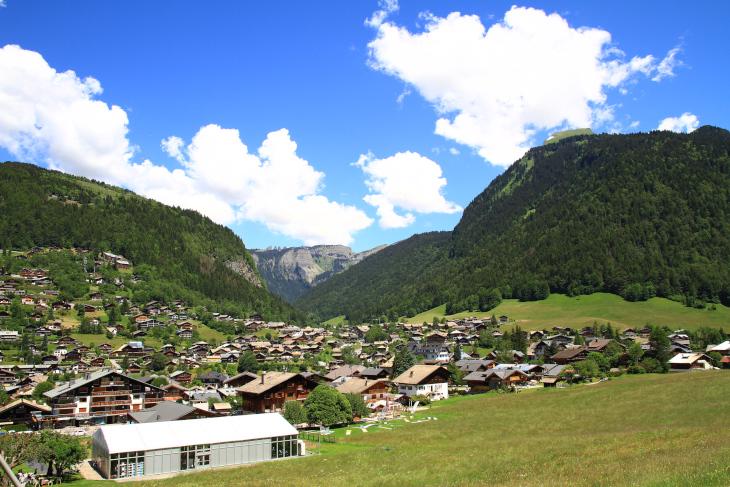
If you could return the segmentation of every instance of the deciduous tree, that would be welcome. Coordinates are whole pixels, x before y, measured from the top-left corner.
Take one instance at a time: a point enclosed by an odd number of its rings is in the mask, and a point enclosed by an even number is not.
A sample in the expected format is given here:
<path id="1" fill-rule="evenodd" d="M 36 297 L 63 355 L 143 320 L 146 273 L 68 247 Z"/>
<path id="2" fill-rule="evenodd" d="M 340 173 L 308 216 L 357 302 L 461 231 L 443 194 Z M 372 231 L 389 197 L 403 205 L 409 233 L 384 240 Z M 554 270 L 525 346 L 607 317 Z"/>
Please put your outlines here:
<path id="1" fill-rule="evenodd" d="M 325 426 L 348 422 L 352 420 L 352 409 L 349 403 L 343 394 L 327 385 L 319 385 L 308 396 L 304 404 L 306 411 L 307 421 L 312 424 L 321 424 Z"/>

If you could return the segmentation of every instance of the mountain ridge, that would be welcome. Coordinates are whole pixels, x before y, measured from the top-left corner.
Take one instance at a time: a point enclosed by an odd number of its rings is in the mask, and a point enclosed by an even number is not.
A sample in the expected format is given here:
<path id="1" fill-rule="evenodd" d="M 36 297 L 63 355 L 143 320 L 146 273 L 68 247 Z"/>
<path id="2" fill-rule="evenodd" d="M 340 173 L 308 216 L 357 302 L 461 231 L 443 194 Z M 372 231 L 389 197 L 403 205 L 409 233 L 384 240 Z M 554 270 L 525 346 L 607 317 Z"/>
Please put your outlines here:
<path id="1" fill-rule="evenodd" d="M 345 270 L 388 246 L 382 245 L 366 251 L 356 253 L 349 247 L 342 245 L 317 245 L 313 246 L 278 248 L 256 249 L 249 250 L 262 278 L 270 289 L 286 300 L 292 302 L 306 290 Z"/>
<path id="2" fill-rule="evenodd" d="M 3 249 L 27 249 L 34 246 L 87 249 L 93 256 L 105 251 L 122 255 L 135 266 L 135 271 L 143 275 L 149 300 L 183 299 L 190 305 L 202 305 L 236 317 L 248 317 L 248 313 L 260 313 L 268 319 L 306 323 L 306 316 L 268 290 L 260 278 L 253 259 L 242 240 L 228 228 L 213 222 L 196 211 L 172 207 L 108 184 L 19 162 L 0 163 L 0 209 L 5 217 L 0 220 L 0 243 Z"/>
<path id="3" fill-rule="evenodd" d="M 495 302 L 495 295 L 533 301 L 554 292 L 576 295 L 601 291 L 620 295 L 629 300 L 642 300 L 655 295 L 684 301 L 689 305 L 730 301 L 730 272 L 727 263 L 730 258 L 730 203 L 730 131 L 706 125 L 690 134 L 656 131 L 644 134 L 571 136 L 531 150 L 495 179 L 465 209 L 461 219 L 449 237 L 410 239 L 393 246 L 387 254 L 377 255 L 305 293 L 294 303 L 304 310 L 330 317 L 350 313 L 355 319 L 406 316 L 448 303 L 455 309 L 472 309 Z M 416 272 L 427 253 L 429 264 L 422 275 Z M 397 255 L 399 259 L 382 260 L 389 255 Z"/>

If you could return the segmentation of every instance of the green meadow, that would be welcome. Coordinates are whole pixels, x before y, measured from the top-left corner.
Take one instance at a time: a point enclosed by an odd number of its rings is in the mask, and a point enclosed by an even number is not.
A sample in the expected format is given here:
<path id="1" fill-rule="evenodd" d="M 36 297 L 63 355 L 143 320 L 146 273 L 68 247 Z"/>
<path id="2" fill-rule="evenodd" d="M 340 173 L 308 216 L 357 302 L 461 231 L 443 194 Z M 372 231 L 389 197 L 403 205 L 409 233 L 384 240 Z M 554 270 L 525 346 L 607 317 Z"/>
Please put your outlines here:
<path id="1" fill-rule="evenodd" d="M 730 375 L 723 370 L 670 375 L 624 376 L 600 383 L 561 389 L 537 389 L 514 394 L 489 394 L 467 397 L 454 397 L 416 414 L 415 420 L 431 417 L 438 419 L 413 424 L 397 420 L 395 429 L 382 429 L 373 425 L 366 434 L 353 427 L 337 429 L 337 444 L 322 444 L 322 455 L 226 469 L 203 471 L 162 480 L 140 481 L 140 487 L 212 487 L 237 485 L 348 486 L 492 485 L 499 486 L 678 486 L 725 486 L 730 484 L 730 442 L 726 439 L 730 424 Z M 81 487 L 101 485 L 101 482 L 77 481 L 72 484 Z"/>
<path id="2" fill-rule="evenodd" d="M 604 293 L 596 293 L 591 295 L 574 297 L 552 293 L 547 299 L 541 301 L 521 302 L 515 299 L 504 300 L 500 305 L 486 313 L 476 312 L 466 312 L 445 316 L 445 304 L 406 320 L 411 323 L 432 322 L 434 316 L 450 319 L 462 318 L 470 316 L 485 317 L 506 315 L 511 321 L 516 320 L 523 330 L 549 329 L 555 326 L 578 328 L 591 325 L 595 322 L 602 323 L 611 323 L 615 329 L 642 327 L 649 323 L 669 326 L 672 330 L 682 328 L 693 331 L 702 326 L 717 328 L 724 327 L 726 331 L 730 330 L 730 308 L 717 304 L 717 310 L 689 308 L 679 303 L 663 298 L 653 298 L 644 302 L 629 302 L 616 295 Z"/>

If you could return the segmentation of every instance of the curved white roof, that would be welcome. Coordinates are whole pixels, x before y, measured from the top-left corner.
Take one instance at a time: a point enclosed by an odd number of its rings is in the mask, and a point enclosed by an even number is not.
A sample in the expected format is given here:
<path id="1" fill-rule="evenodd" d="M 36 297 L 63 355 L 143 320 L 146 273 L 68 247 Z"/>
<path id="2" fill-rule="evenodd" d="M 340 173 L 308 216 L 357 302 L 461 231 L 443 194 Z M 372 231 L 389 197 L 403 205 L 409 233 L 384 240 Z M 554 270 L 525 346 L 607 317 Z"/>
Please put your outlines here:
<path id="1" fill-rule="evenodd" d="M 91 438 L 110 453 L 120 453 L 134 451 L 143 451 L 202 444 L 209 444 L 265 438 L 298 434 L 297 430 L 278 413 L 237 416 L 232 416 L 152 423 L 113 425 L 101 426 Z"/>

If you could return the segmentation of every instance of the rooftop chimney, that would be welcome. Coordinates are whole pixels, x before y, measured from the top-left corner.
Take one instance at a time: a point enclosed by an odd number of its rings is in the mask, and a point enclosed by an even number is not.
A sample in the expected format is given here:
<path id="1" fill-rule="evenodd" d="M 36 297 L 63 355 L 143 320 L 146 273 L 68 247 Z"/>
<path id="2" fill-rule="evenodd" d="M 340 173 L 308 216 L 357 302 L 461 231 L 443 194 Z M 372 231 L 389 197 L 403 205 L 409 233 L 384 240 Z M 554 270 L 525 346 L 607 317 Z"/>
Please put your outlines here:
<path id="1" fill-rule="evenodd" d="M 262 372 L 261 381 L 262 386 L 264 384 L 266 372 Z"/>
<path id="2" fill-rule="evenodd" d="M 413 377 L 413 371 L 410 371 L 410 377 Z"/>

